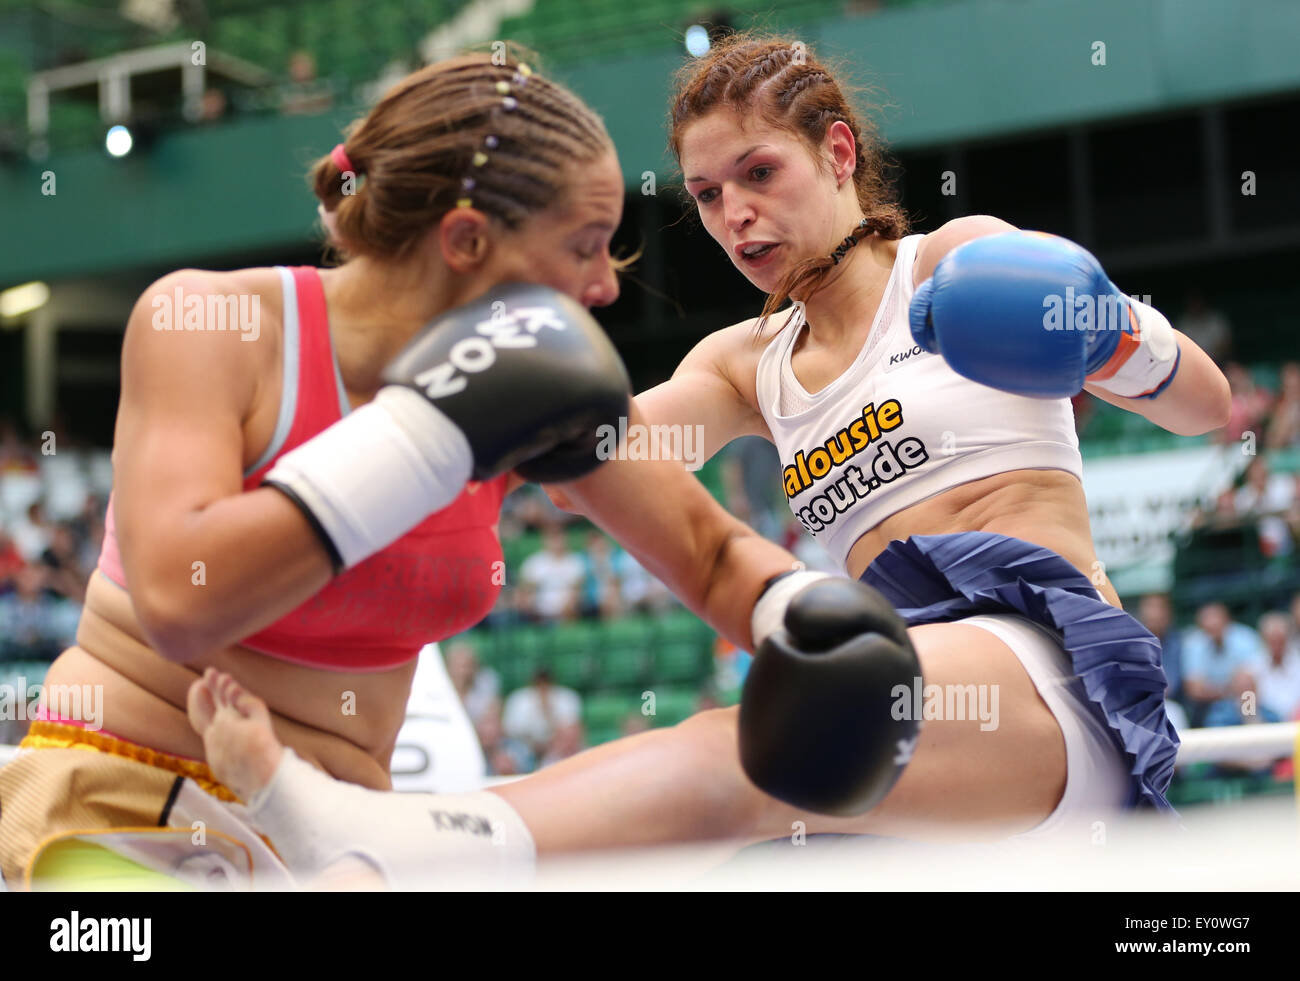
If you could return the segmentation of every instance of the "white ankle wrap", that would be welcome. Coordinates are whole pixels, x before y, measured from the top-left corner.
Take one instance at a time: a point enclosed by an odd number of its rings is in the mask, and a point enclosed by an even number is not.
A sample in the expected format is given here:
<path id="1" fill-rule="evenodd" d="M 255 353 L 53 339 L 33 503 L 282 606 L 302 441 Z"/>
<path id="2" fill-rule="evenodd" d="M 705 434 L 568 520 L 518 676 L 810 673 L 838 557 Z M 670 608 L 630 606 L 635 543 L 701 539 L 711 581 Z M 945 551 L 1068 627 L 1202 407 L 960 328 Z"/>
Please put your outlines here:
<path id="1" fill-rule="evenodd" d="M 356 856 L 372 864 L 391 887 L 401 889 L 500 887 L 528 883 L 535 863 L 535 844 L 521 817 L 502 797 L 487 791 L 446 795 L 382 792 L 339 781 L 308 764 L 286 747 L 274 777 L 248 804 L 249 815 L 297 877 L 312 877 L 340 858 Z"/>

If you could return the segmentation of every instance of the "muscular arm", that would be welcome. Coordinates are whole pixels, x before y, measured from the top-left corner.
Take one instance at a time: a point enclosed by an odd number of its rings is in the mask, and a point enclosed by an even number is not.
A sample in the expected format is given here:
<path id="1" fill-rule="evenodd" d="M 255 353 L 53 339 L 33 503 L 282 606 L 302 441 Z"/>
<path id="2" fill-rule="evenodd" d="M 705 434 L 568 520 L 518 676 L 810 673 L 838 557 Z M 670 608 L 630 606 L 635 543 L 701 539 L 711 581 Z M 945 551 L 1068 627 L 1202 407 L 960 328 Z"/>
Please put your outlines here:
<path id="1" fill-rule="evenodd" d="M 634 400 L 644 422 L 652 426 L 674 426 L 684 435 L 689 430 L 696 435 L 691 445 L 699 459 L 685 462 L 688 469 L 697 469 L 733 440 L 750 434 L 771 439 L 763 419 L 731 380 L 728 369 L 736 342 L 749 343 L 748 336 L 737 338 L 737 332 L 747 332 L 754 321 L 748 321 L 707 336 L 688 353 L 669 380 L 640 393 Z M 575 500 L 558 485 L 548 485 L 545 489 L 556 506 L 573 513 L 585 513 Z"/>
<path id="2" fill-rule="evenodd" d="M 753 649 L 749 623 L 752 608 L 766 580 L 795 566 L 797 560 L 782 548 L 766 540 L 727 513 L 680 463 L 669 461 L 631 461 L 614 459 L 579 481 L 560 485 L 560 490 L 575 506 L 625 547 L 646 569 L 665 583 L 693 611 L 724 636 L 746 650 Z M 644 424 L 645 418 L 635 401 L 630 412 L 629 425 Z"/>
<path id="3" fill-rule="evenodd" d="M 1231 394 L 1228 381 L 1210 357 L 1185 335 L 1174 330 L 1181 356 L 1177 373 L 1166 389 L 1153 399 L 1129 399 L 1105 391 L 1090 383 L 1084 389 L 1104 401 L 1142 416 L 1170 432 L 1185 436 L 1201 435 L 1226 425 L 1231 407 Z"/>
<path id="4" fill-rule="evenodd" d="M 178 285 L 189 295 L 202 295 L 212 289 L 211 275 L 182 270 L 161 280 L 142 295 L 127 326 L 122 357 L 122 396 L 114 437 L 114 517 L 129 589 L 138 619 L 154 649 L 172 661 L 187 662 L 206 652 L 238 641 L 279 618 L 319 590 L 331 577 L 330 559 L 303 515 L 284 495 L 270 488 L 242 492 L 243 420 L 255 401 L 257 344 L 242 343 L 238 332 L 164 332 L 152 330 L 153 295 L 170 296 Z"/>
<path id="5" fill-rule="evenodd" d="M 653 425 L 695 426 L 702 439 L 702 464 L 733 440 L 746 435 L 767 435 L 766 427 L 761 417 L 732 381 L 729 372 L 736 357 L 734 350 L 737 340 L 748 344 L 748 338 L 736 336 L 750 329 L 751 322 L 737 325 L 707 336 L 686 355 L 670 379 L 637 395 L 636 402 L 647 421 Z"/>
<path id="6" fill-rule="evenodd" d="M 1091 383 L 1085 384 L 1085 390 L 1108 403 L 1143 416 L 1168 431 L 1185 436 L 1200 435 L 1225 425 L 1229 414 L 1231 393 L 1226 378 L 1208 355 L 1183 334 L 1175 331 L 1181 355 L 1178 373 L 1166 389 L 1153 399 L 1133 399 L 1115 395 Z M 956 247 L 975 238 L 1016 230 L 1014 226 L 992 216 L 974 215 L 952 220 L 926 237 L 918 249 L 914 277 L 917 285 L 931 276 L 939 262 Z"/>

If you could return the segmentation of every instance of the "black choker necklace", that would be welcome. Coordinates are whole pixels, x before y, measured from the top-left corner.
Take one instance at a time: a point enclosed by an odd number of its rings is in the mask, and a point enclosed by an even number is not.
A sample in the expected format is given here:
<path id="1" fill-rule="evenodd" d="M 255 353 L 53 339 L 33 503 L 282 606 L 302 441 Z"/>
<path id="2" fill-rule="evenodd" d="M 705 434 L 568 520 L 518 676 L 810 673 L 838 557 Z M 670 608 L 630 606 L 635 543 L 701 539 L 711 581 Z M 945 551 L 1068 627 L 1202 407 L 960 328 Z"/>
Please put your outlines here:
<path id="1" fill-rule="evenodd" d="M 837 265 L 850 248 L 860 240 L 855 233 L 850 233 L 832 253 L 833 264 Z M 869 219 L 863 218 L 857 227 L 861 229 L 865 228 L 868 224 Z"/>

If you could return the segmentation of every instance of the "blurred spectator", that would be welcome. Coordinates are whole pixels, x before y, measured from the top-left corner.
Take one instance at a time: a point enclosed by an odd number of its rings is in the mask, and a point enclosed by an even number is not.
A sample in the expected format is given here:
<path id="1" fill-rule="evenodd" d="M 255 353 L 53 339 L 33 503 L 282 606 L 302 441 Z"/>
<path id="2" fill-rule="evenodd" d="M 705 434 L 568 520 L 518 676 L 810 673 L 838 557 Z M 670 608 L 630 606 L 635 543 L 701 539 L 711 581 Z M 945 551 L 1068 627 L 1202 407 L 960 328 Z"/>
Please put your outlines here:
<path id="1" fill-rule="evenodd" d="M 445 650 L 445 658 L 448 674 L 457 693 L 472 722 L 477 726 L 481 718 L 498 705 L 500 682 L 498 674 L 492 669 L 480 665 L 473 647 L 467 643 L 461 641 L 449 644 Z"/>
<path id="2" fill-rule="evenodd" d="M 1300 498 L 1293 477 L 1284 477 L 1287 486 L 1280 492 L 1274 489 L 1274 500 L 1280 500 L 1284 494 L 1291 502 L 1286 511 L 1265 514 L 1252 510 L 1240 510 L 1238 506 L 1250 506 L 1262 496 L 1258 485 L 1227 489 L 1219 493 L 1211 510 L 1198 507 L 1191 511 L 1182 547 L 1185 554 L 1196 553 L 1197 576 L 1216 576 L 1225 584 L 1240 583 L 1243 577 L 1253 575 L 1275 555 L 1291 555 L 1294 549 L 1293 541 L 1300 540 Z"/>
<path id="3" fill-rule="evenodd" d="M 587 536 L 583 560 L 585 567 L 581 598 L 581 610 L 584 616 L 610 618 L 616 617 L 622 612 L 623 600 L 618 574 L 615 568 L 615 549 L 608 537 L 598 530 L 592 530 Z"/>
<path id="4" fill-rule="evenodd" d="M 228 99 L 225 92 L 219 88 L 207 88 L 201 98 L 197 123 L 206 124 L 220 122 L 225 116 L 228 109 Z"/>
<path id="5" fill-rule="evenodd" d="M 526 583 L 516 582 L 512 586 L 508 580 L 496 604 L 483 620 L 484 624 L 495 629 L 506 629 L 523 624 L 532 623 L 538 619 L 533 609 L 534 589 Z"/>
<path id="6" fill-rule="evenodd" d="M 1168 595 L 1163 593 L 1153 593 L 1142 596 L 1138 610 L 1138 620 L 1160 641 L 1162 649 L 1162 662 L 1168 682 L 1167 697 L 1176 701 L 1182 698 L 1182 636 L 1180 631 L 1174 628 L 1172 604 Z"/>
<path id="7" fill-rule="evenodd" d="M 1291 535 L 1284 516 L 1296 501 L 1295 479 L 1288 475 L 1271 473 L 1266 458 L 1258 455 L 1246 469 L 1246 482 L 1234 495 L 1234 504 L 1237 512 L 1244 517 L 1257 517 L 1261 550 L 1269 557 L 1291 554 L 1292 546 Z"/>
<path id="8" fill-rule="evenodd" d="M 516 775 L 531 772 L 535 765 L 535 758 L 528 745 L 507 735 L 503 729 L 501 705 L 499 700 L 493 700 L 476 723 L 475 727 L 487 762 L 490 774 L 499 776 Z"/>
<path id="9" fill-rule="evenodd" d="M 1295 719 L 1300 711 L 1300 644 L 1290 636 L 1288 615 L 1271 611 L 1260 618 L 1258 630 L 1269 658 L 1257 677 L 1259 706 L 1275 714 L 1280 721 Z"/>
<path id="10" fill-rule="evenodd" d="M 28 562 L 38 561 L 50 543 L 52 535 L 52 527 L 46 520 L 43 507 L 40 501 L 35 501 L 28 507 L 25 520 L 20 520 L 12 523 L 10 532 L 14 542 L 23 558 Z"/>
<path id="11" fill-rule="evenodd" d="M 29 473 L 36 472 L 38 468 L 36 456 L 31 447 L 21 438 L 17 426 L 8 418 L 0 419 L 0 474 L 10 471 Z"/>
<path id="12" fill-rule="evenodd" d="M 15 587 L 14 580 L 19 571 L 24 567 L 25 563 L 21 554 L 4 528 L 0 526 L 0 596 L 6 593 Z"/>
<path id="13" fill-rule="evenodd" d="M 583 554 L 568 552 L 561 526 L 582 520 L 556 506 L 551 498 L 564 498 L 557 490 L 549 487 L 547 493 L 529 493 L 533 488 L 526 488 L 507 499 L 507 516 L 504 511 L 500 533 L 505 537 L 508 524 L 520 530 L 537 526 L 542 528 L 547 552 L 554 542 L 554 556 L 545 559 L 530 556 L 521 567 L 520 579 L 503 609 L 500 605 L 492 614 L 492 623 L 504 622 L 511 617 L 510 608 L 520 612 L 516 619 L 555 619 L 556 615 L 543 612 L 548 599 L 539 595 L 543 587 L 542 573 L 549 575 L 551 566 L 564 554 L 572 555 L 582 566 L 582 580 L 576 584 L 576 610 L 587 616 L 612 617 L 635 612 L 660 613 L 678 605 L 676 599 L 663 583 L 648 573 L 633 556 L 594 528 L 588 535 Z M 564 569 L 562 582 L 567 583 L 572 570 Z M 559 591 L 559 583 L 553 581 L 547 587 Z M 534 567 L 526 571 L 531 561 Z"/>
<path id="14" fill-rule="evenodd" d="M 776 540 L 783 547 L 792 553 L 808 570 L 825 572 L 834 575 L 842 575 L 843 571 L 822 545 L 812 535 L 807 532 L 793 515 L 786 513 L 784 531 Z"/>
<path id="15" fill-rule="evenodd" d="M 1270 449 L 1300 448 L 1300 362 L 1291 361 L 1283 365 L 1281 371 L 1281 390 L 1266 432 L 1265 445 Z"/>
<path id="16" fill-rule="evenodd" d="M 1290 619 L 1289 628 L 1292 639 L 1300 644 L 1300 591 L 1293 595 L 1290 605 Z"/>
<path id="17" fill-rule="evenodd" d="M 1192 726 L 1229 724 L 1240 720 L 1241 706 L 1239 697 L 1243 692 L 1256 690 L 1254 676 L 1263 666 L 1265 658 L 1263 644 L 1258 634 L 1246 625 L 1232 622 L 1227 607 L 1220 602 L 1206 604 L 1197 612 L 1197 627 L 1185 634 L 1182 653 L 1183 685 L 1186 706 Z"/>
<path id="18" fill-rule="evenodd" d="M 651 730 L 651 725 L 648 717 L 639 711 L 625 717 L 620 727 L 620 733 L 622 737 L 632 736 Z"/>
<path id="19" fill-rule="evenodd" d="M 315 114 L 327 111 L 332 106 L 333 96 L 331 88 L 327 82 L 317 78 L 316 58 L 309 52 L 300 49 L 291 55 L 288 62 L 289 83 L 282 89 L 281 110 L 285 115 L 302 114 Z"/>
<path id="20" fill-rule="evenodd" d="M 1223 370 L 1230 385 L 1231 395 L 1229 420 L 1226 425 L 1215 433 L 1215 441 L 1222 443 L 1238 442 L 1246 432 L 1253 432 L 1260 441 L 1262 425 L 1270 410 L 1273 398 L 1269 391 L 1256 384 L 1249 371 L 1241 364 L 1233 362 L 1226 365 Z"/>
<path id="21" fill-rule="evenodd" d="M 1240 524 L 1240 516 L 1237 510 L 1235 489 L 1229 488 L 1216 495 L 1213 509 L 1209 510 L 1199 507 L 1193 510 L 1189 522 L 1190 528 L 1215 527 L 1232 527 Z"/>
<path id="22" fill-rule="evenodd" d="M 1188 294 L 1183 315 L 1177 322 L 1176 327 L 1214 360 L 1217 364 L 1222 365 L 1231 351 L 1232 343 L 1231 327 L 1226 317 L 1219 311 L 1209 308 L 1202 293 L 1193 291 Z"/>
<path id="23" fill-rule="evenodd" d="M 563 497 L 557 489 L 530 484 L 520 488 L 506 498 L 502 509 L 500 531 L 502 539 L 516 538 L 528 531 L 540 531 L 552 526 L 564 526 L 576 522 L 580 518 L 575 514 L 563 509 L 554 503 L 553 497 Z"/>
<path id="24" fill-rule="evenodd" d="M 694 709 L 694 713 L 703 712 L 721 707 L 719 700 L 711 685 L 706 684 L 699 692 L 696 704 Z"/>
<path id="25" fill-rule="evenodd" d="M 559 527 L 547 527 L 543 535 L 544 548 L 524 560 L 520 569 L 520 579 L 528 589 L 532 613 L 544 620 L 574 619 L 578 610 L 580 591 L 586 572 L 582 557 L 569 549 L 564 533 Z"/>
<path id="26" fill-rule="evenodd" d="M 43 594 L 46 584 L 46 572 L 42 566 L 29 565 L 18 571 L 15 577 L 15 592 L 0 597 L 0 659 L 51 661 L 74 642 L 81 607 L 65 600 L 50 599 Z"/>
<path id="27" fill-rule="evenodd" d="M 774 496 L 780 483 L 773 478 L 780 473 L 780 457 L 772 443 L 760 437 L 753 436 L 737 439 L 726 447 L 721 464 L 721 474 L 727 510 L 766 537 L 773 538 L 781 533 L 780 504 Z"/>
<path id="28" fill-rule="evenodd" d="M 710 687 L 715 691 L 721 693 L 733 704 L 738 701 L 741 690 L 752 660 L 751 654 L 738 648 L 730 641 L 718 635 L 714 642 L 714 671 Z"/>
<path id="29" fill-rule="evenodd" d="M 105 528 L 106 500 L 94 494 L 89 494 L 79 514 L 67 522 L 78 545 L 78 563 L 86 572 L 87 579 L 97 565 L 102 547 Z"/>
<path id="30" fill-rule="evenodd" d="M 58 524 L 51 528 L 50 543 L 41 555 L 39 561 L 48 571 L 47 592 L 51 595 L 68 599 L 79 605 L 84 602 L 88 571 L 82 567 L 73 530 L 65 524 Z"/>
<path id="31" fill-rule="evenodd" d="M 581 721 L 577 721 L 557 727 L 539 767 L 545 767 L 577 754 L 585 748 L 585 734 Z"/>
<path id="32" fill-rule="evenodd" d="M 506 700 L 502 716 L 502 724 L 506 736 L 524 743 L 539 757 L 544 755 L 559 729 L 581 721 L 581 700 L 577 693 L 567 688 L 554 685 L 546 668 L 541 668 L 535 673 L 532 684 L 511 693 Z"/>
<path id="33" fill-rule="evenodd" d="M 653 576 L 626 550 L 615 547 L 613 565 L 619 582 L 622 604 L 625 611 L 654 614 L 663 612 L 678 605 L 678 601 L 665 584 Z"/>

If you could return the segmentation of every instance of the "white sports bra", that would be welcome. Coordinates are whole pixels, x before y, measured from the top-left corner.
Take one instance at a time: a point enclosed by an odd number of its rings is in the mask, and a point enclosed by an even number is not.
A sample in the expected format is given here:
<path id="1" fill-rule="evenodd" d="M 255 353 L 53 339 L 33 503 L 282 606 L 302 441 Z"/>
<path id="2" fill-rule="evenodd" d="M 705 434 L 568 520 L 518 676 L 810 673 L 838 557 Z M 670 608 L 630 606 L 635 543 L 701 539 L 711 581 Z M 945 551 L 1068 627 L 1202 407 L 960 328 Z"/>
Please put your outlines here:
<path id="1" fill-rule="evenodd" d="M 1017 396 L 971 381 L 953 372 L 942 357 L 924 351 L 911 337 L 908 316 L 915 256 L 922 234 L 900 240 L 896 260 L 866 342 L 847 370 L 817 394 L 809 394 L 794 376 L 790 354 L 806 318 L 803 304 L 797 300 L 787 324 L 770 342 L 759 360 L 756 382 L 758 403 L 781 458 L 783 486 L 791 509 L 802 524 L 843 566 L 856 539 L 892 514 L 957 485 L 1007 471 L 1022 469 L 1059 469 L 1081 478 L 1083 468 L 1069 399 L 1043 400 Z"/>

